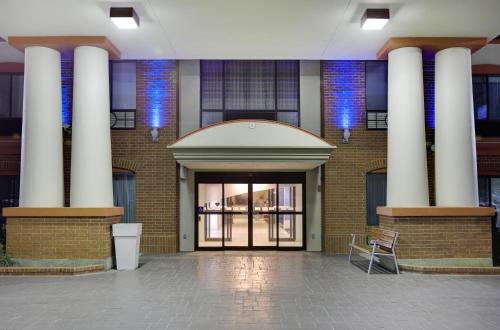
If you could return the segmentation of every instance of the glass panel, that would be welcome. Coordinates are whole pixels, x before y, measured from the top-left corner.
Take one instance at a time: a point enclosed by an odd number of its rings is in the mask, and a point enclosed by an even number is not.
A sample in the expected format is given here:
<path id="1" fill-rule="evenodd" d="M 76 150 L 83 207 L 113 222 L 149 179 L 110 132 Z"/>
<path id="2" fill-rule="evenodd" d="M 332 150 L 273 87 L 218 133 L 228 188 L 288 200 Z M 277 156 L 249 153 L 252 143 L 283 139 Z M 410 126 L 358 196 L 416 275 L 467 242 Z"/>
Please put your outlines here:
<path id="1" fill-rule="evenodd" d="M 231 246 L 248 247 L 248 213 L 244 213 L 242 214 L 224 214 L 225 220 L 224 224 L 225 228 L 224 233 L 225 233 L 224 240 L 224 246 Z"/>
<path id="2" fill-rule="evenodd" d="M 379 224 L 378 217 L 376 211 L 377 206 L 386 206 L 386 195 L 387 177 L 385 173 L 368 173 L 366 177 L 366 188 L 367 216 L 367 225 L 377 226 Z"/>
<path id="3" fill-rule="evenodd" d="M 254 214 L 253 219 L 253 246 L 277 246 L 276 235 L 276 214 Z"/>
<path id="4" fill-rule="evenodd" d="M 0 75 L 0 117 L 2 118 L 6 118 L 10 117 L 10 79 L 11 79 L 10 75 Z"/>
<path id="5" fill-rule="evenodd" d="M 247 61 L 248 68 L 247 73 L 248 71 L 247 79 L 248 93 L 246 99 L 246 106 L 248 110 L 275 110 L 275 65 L 274 61 L 254 61 Z"/>
<path id="6" fill-rule="evenodd" d="M 230 110 L 246 110 L 246 91 L 247 87 L 246 72 L 246 68 L 245 63 L 248 61 L 225 61 L 224 69 L 225 109 Z"/>
<path id="7" fill-rule="evenodd" d="M 277 184 L 253 184 L 253 210 L 256 212 L 276 212 L 276 194 Z"/>
<path id="8" fill-rule="evenodd" d="M 279 246 L 284 247 L 303 247 L 303 229 L 302 214 L 280 214 L 278 226 L 279 230 Z"/>
<path id="9" fill-rule="evenodd" d="M 136 109 L 136 62 L 112 62 L 112 109 Z"/>
<path id="10" fill-rule="evenodd" d="M 22 118 L 23 106 L 23 94 L 24 80 L 24 76 L 22 75 L 13 75 L 12 78 L 12 117 L 15 118 Z"/>
<path id="11" fill-rule="evenodd" d="M 221 112 L 202 112 L 202 127 L 206 127 L 223 121 L 223 113 Z"/>
<path id="12" fill-rule="evenodd" d="M 500 120 L 500 77 L 491 77 L 491 75 L 488 79 L 488 84 L 489 94 L 488 93 L 489 100 L 488 109 L 489 115 L 488 119 L 493 120 Z"/>
<path id="13" fill-rule="evenodd" d="M 201 97 L 202 107 L 203 110 L 223 110 L 223 61 L 217 60 L 219 61 L 201 61 L 201 89 L 202 93 Z"/>
<path id="14" fill-rule="evenodd" d="M 203 247 L 222 247 L 222 230 L 223 226 L 221 214 L 198 214 L 198 246 Z"/>
<path id="15" fill-rule="evenodd" d="M 198 202 L 199 212 L 212 212 L 217 211 L 222 212 L 222 184 L 198 184 Z"/>
<path id="16" fill-rule="evenodd" d="M 299 126 L 298 113 L 299 112 L 278 112 L 278 121 L 289 124 L 293 126 L 297 127 Z"/>
<path id="17" fill-rule="evenodd" d="M 124 213 L 121 220 L 122 223 L 135 223 L 136 205 L 136 179 L 134 173 L 113 173 L 113 193 L 114 205 L 124 207 Z"/>
<path id="18" fill-rule="evenodd" d="M 236 212 L 248 212 L 248 184 L 224 184 L 225 211 Z"/>
<path id="19" fill-rule="evenodd" d="M 495 207 L 496 207 L 496 209 L 500 211 L 500 178 L 491 178 L 491 205 Z"/>
<path id="20" fill-rule="evenodd" d="M 479 204 L 481 206 L 489 206 L 490 199 L 489 186 L 489 178 L 487 177 L 480 177 L 478 178 Z"/>
<path id="21" fill-rule="evenodd" d="M 299 61 L 276 61 L 277 71 L 277 106 L 278 110 L 298 110 L 299 108 L 298 100 L 299 90 Z"/>
<path id="22" fill-rule="evenodd" d="M 474 112 L 476 120 L 482 120 L 487 119 L 487 91 L 486 76 L 473 76 L 472 80 L 473 82 L 473 90 Z"/>
<path id="23" fill-rule="evenodd" d="M 386 61 L 369 61 L 365 63 L 366 67 L 366 110 L 380 110 L 387 111 L 388 77 L 388 69 Z"/>
<path id="24" fill-rule="evenodd" d="M 285 211 L 302 212 L 302 184 L 279 184 L 279 211 Z"/>

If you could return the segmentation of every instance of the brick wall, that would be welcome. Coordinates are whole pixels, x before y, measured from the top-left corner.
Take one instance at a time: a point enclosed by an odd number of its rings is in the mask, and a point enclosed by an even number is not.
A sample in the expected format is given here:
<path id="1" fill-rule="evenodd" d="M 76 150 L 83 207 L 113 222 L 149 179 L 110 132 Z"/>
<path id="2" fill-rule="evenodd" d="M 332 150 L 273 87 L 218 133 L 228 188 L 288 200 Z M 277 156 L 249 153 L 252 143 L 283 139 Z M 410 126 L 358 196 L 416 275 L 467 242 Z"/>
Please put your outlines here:
<path id="1" fill-rule="evenodd" d="M 154 61 L 137 61 L 137 99 L 136 130 L 112 130 L 112 145 L 114 165 L 124 167 L 131 166 L 136 175 L 136 221 L 143 223 L 143 233 L 141 245 L 141 252 L 147 252 L 164 253 L 177 251 L 177 235 L 178 231 L 177 212 L 178 202 L 176 164 L 167 146 L 175 141 L 177 137 L 177 87 L 178 83 L 177 62 L 172 60 L 158 60 Z M 151 136 L 151 124 L 157 121 L 160 126 L 160 138 L 158 143 L 152 143 Z"/>
<path id="2" fill-rule="evenodd" d="M 136 222 L 143 223 L 143 232 L 141 242 L 141 252 L 165 253 L 177 251 L 177 189 L 176 164 L 167 146 L 175 141 L 177 136 L 177 62 L 172 60 L 145 60 L 136 62 L 136 86 L 137 90 L 136 101 L 136 130 L 112 130 L 112 143 L 113 167 L 128 170 L 134 172 L 136 176 Z M 66 205 L 69 206 L 69 191 L 71 160 L 71 138 L 68 134 L 65 138 L 64 151 L 65 193 Z M 63 91 L 69 92 L 63 99 L 63 103 L 69 100 L 69 107 L 64 109 L 69 113 L 69 123 L 71 119 L 71 98 L 72 82 L 72 62 L 63 63 Z M 158 143 L 152 143 L 151 136 L 151 127 L 154 121 L 159 126 L 160 138 Z M 68 76 L 65 80 L 65 72 Z"/>
<path id="3" fill-rule="evenodd" d="M 323 243 L 323 250 L 327 253 L 346 253 L 351 233 L 365 234 L 368 229 L 366 225 L 366 173 L 386 167 L 387 147 L 387 131 L 366 130 L 365 119 L 365 61 L 321 61 L 322 78 L 323 136 L 330 143 L 337 146 L 330 161 L 324 166 Z M 427 60 L 424 64 L 424 89 L 428 146 L 433 143 L 433 133 L 434 120 L 433 116 L 434 94 L 434 63 Z M 429 185 L 432 204 L 434 194 L 433 155 L 430 149 L 428 153 L 429 175 Z M 342 144 L 342 129 L 346 124 L 352 129 L 349 144 Z"/>
<path id="4" fill-rule="evenodd" d="M 111 224 L 119 221 L 119 217 L 112 217 L 108 218 L 8 218 L 7 223 L 7 250 L 14 258 L 25 259 L 77 259 L 98 260 L 109 263 L 112 256 L 112 241 Z"/>
<path id="5" fill-rule="evenodd" d="M 489 217 L 472 217 L 450 218 L 445 217 L 405 218 L 380 216 L 380 228 L 391 230 L 401 233 L 397 249 L 399 259 L 424 259 L 447 258 L 491 258 L 492 249 L 491 220 Z"/>

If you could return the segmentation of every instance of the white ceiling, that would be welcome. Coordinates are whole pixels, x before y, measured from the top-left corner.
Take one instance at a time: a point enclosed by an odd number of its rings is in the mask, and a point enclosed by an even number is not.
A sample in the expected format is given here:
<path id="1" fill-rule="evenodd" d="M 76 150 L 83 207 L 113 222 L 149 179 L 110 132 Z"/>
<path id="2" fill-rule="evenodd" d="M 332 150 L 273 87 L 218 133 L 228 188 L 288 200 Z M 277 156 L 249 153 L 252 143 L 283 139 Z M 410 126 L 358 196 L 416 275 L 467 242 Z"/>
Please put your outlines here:
<path id="1" fill-rule="evenodd" d="M 148 0 L 126 1 L 80 0 L 0 0 L 0 36 L 95 35 L 105 35 L 122 51 L 123 59 L 151 59 L 160 58 L 195 59 L 374 59 L 377 51 L 389 37 L 417 36 L 494 37 L 500 34 L 500 0 L 261 0 Z M 109 7 L 129 4 L 135 8 L 141 18 L 141 27 L 136 30 L 118 30 L 109 19 Z M 367 7 L 390 8 L 392 17 L 388 25 L 382 31 L 364 31 L 360 29 L 360 18 Z M 0 62 L 24 60 L 22 54 L 0 42 Z"/>

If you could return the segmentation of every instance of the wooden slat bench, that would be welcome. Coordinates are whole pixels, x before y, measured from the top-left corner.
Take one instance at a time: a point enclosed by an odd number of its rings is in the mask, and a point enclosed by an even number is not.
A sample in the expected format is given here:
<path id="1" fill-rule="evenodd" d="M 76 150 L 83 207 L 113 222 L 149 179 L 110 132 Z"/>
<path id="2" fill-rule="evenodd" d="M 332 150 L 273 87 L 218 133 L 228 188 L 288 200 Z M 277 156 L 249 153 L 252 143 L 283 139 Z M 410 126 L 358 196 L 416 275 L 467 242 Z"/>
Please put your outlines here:
<path id="1" fill-rule="evenodd" d="M 350 265 L 353 248 L 362 252 L 370 255 L 370 261 L 368 269 L 368 274 L 370 274 L 374 258 L 376 256 L 388 255 L 393 257 L 394 262 L 397 274 L 399 274 L 398 260 L 396 254 L 396 247 L 399 235 L 399 233 L 394 231 L 380 229 L 377 231 L 375 236 L 370 240 L 368 248 L 363 247 L 355 244 L 357 234 L 351 234 L 352 240 L 350 244 L 350 251 L 348 261 Z"/>

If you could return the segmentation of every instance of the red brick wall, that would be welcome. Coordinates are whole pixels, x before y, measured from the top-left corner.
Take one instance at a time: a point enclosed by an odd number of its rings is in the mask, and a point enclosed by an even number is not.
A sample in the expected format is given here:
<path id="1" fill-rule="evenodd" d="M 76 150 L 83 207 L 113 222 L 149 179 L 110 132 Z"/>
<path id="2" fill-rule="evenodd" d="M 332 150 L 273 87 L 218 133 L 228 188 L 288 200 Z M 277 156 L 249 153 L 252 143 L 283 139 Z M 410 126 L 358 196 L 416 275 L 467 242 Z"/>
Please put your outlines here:
<path id="1" fill-rule="evenodd" d="M 136 128 L 132 130 L 112 130 L 112 143 L 113 167 L 134 172 L 136 176 L 136 222 L 143 223 L 143 231 L 141 243 L 141 252 L 165 253 L 177 251 L 177 204 L 177 184 L 176 165 L 167 146 L 175 141 L 177 137 L 177 62 L 172 60 L 159 60 L 149 61 L 136 61 Z M 71 137 L 66 135 L 64 148 L 66 205 L 69 205 L 69 189 L 71 158 Z M 63 90 L 72 91 L 72 63 L 63 63 Z M 160 138 L 158 143 L 152 143 L 151 136 L 151 126 L 153 121 L 159 121 Z M 71 92 L 63 100 L 63 107 L 65 101 L 69 101 L 67 111 L 71 112 Z M 65 72 L 70 76 L 65 79 Z"/>
<path id="2" fill-rule="evenodd" d="M 366 130 L 365 119 L 365 61 L 322 61 L 321 68 L 323 120 L 323 136 L 330 143 L 337 146 L 330 161 L 324 166 L 323 241 L 323 250 L 327 253 L 346 253 L 351 233 L 363 234 L 367 232 L 366 219 L 366 173 L 386 167 L 387 147 L 387 131 Z M 426 128 L 428 146 L 433 145 L 434 125 L 434 62 L 425 60 L 423 68 Z M 434 201 L 434 172 L 433 167 L 434 155 L 429 149 L 427 154 L 428 164 L 430 198 L 431 206 Z M 342 144 L 342 129 L 347 123 L 351 130 L 350 144 Z"/>

